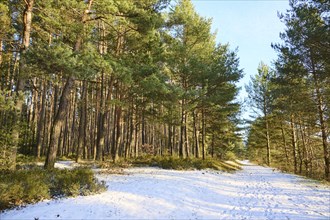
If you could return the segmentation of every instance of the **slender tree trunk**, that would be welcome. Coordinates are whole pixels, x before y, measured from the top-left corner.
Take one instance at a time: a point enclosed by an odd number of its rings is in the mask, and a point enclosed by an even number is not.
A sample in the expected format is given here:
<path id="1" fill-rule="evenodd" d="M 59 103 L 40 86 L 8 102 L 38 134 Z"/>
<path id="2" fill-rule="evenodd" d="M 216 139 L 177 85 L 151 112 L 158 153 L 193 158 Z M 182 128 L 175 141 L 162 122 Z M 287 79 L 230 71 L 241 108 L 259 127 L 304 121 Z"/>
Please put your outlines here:
<path id="1" fill-rule="evenodd" d="M 47 86 L 45 82 L 41 82 L 41 87 L 40 87 L 42 94 L 41 102 L 41 106 L 38 124 L 37 127 L 37 141 L 36 154 L 37 158 L 40 158 L 42 145 L 44 126 L 45 124 L 44 119 L 45 121 L 46 100 Z"/>
<path id="2" fill-rule="evenodd" d="M 9 79 L 9 74 L 6 76 L 5 69 L 1 70 L 3 71 L 0 71 L 0 90 L 4 90 L 4 89 L 6 86 L 7 81 L 9 82 L 12 79 Z M 0 38 L 0 68 L 1 69 L 3 61 L 3 40 L 4 39 Z M 9 60 L 9 65 L 7 66 L 10 66 L 10 62 Z M 7 80 L 6 81 L 7 76 L 9 80 Z M 9 67 L 8 70 L 10 69 Z M 9 71 L 7 72 L 9 73 Z"/>
<path id="3" fill-rule="evenodd" d="M 51 129 L 53 121 L 53 112 L 54 108 L 53 105 L 55 105 L 54 101 L 51 101 L 52 99 L 51 95 L 49 93 L 49 98 L 47 102 L 47 109 L 45 119 L 46 117 L 47 123 L 48 124 L 45 124 L 44 130 L 44 134 L 43 136 L 44 138 L 42 142 L 42 155 L 46 155 L 48 148 L 44 146 L 49 146 L 50 135 L 51 133 Z M 51 85 L 50 83 L 48 87 L 51 87 Z"/>
<path id="4" fill-rule="evenodd" d="M 292 138 L 292 150 L 294 162 L 294 172 L 296 175 L 297 171 L 297 152 L 296 154 L 297 144 L 296 136 L 295 125 L 294 118 L 293 114 L 291 114 L 290 119 L 291 130 Z"/>
<path id="5" fill-rule="evenodd" d="M 205 118 L 205 110 L 203 106 L 202 111 L 202 159 L 205 160 L 206 153 L 205 150 L 205 139 L 206 133 Z"/>
<path id="6" fill-rule="evenodd" d="M 15 82 L 14 78 L 16 73 L 18 74 L 16 75 L 20 74 L 16 72 L 19 72 L 18 68 L 19 64 L 19 59 L 20 55 L 19 53 L 15 53 L 14 58 L 15 56 L 13 64 L 8 69 L 8 82 L 10 82 L 6 85 L 8 85 L 7 89 L 11 91 L 12 91 L 11 94 L 12 96 L 14 92 L 12 88 L 15 83 Z M 11 69 L 12 67 L 12 71 Z"/>
<path id="7" fill-rule="evenodd" d="M 115 116 L 116 114 L 115 121 L 116 132 L 117 133 L 113 134 L 115 138 L 114 139 L 113 153 L 112 158 L 113 156 L 113 162 L 116 163 L 118 159 L 118 153 L 120 144 L 119 141 L 121 137 L 121 118 L 122 110 L 120 106 L 116 106 L 115 109 Z"/>
<path id="8" fill-rule="evenodd" d="M 195 113 L 194 111 L 193 116 L 193 122 L 194 126 L 193 131 L 194 129 L 195 145 L 195 154 L 196 158 L 199 158 L 200 157 L 199 142 L 199 131 L 197 119 L 198 114 L 197 112 Z"/>
<path id="9" fill-rule="evenodd" d="M 212 137 L 211 148 L 211 156 L 213 159 L 214 156 L 214 152 L 215 154 L 214 150 L 215 146 L 214 147 L 215 143 L 215 135 L 216 134 L 212 133 Z"/>
<path id="10" fill-rule="evenodd" d="M 4 40 L 0 39 L 0 67 L 1 67 L 3 60 L 3 41 Z"/>
<path id="11" fill-rule="evenodd" d="M 190 153 L 189 149 L 190 149 L 189 141 L 188 126 L 188 112 L 185 112 L 185 117 L 184 122 L 185 126 L 184 129 L 184 137 L 185 141 L 184 144 L 185 142 L 184 148 L 185 146 L 184 152 L 185 150 L 185 155 L 188 159 L 190 157 Z"/>
<path id="12" fill-rule="evenodd" d="M 179 148 L 178 150 L 179 146 L 177 134 L 177 128 L 174 124 L 173 129 L 173 136 L 172 134 L 173 138 L 173 142 L 172 140 L 173 146 L 173 153 L 174 151 L 173 156 L 174 154 L 177 155 L 179 154 Z"/>
<path id="13" fill-rule="evenodd" d="M 76 118 L 75 120 L 77 112 L 76 104 L 74 104 L 78 102 L 78 92 L 76 92 L 74 96 L 73 94 L 71 97 L 71 101 L 73 108 L 68 114 L 71 122 L 72 122 L 70 128 L 70 140 L 69 145 L 72 146 L 77 146 L 75 145 L 76 143 Z"/>
<path id="14" fill-rule="evenodd" d="M 67 142 L 68 141 L 67 138 L 69 122 L 70 118 L 67 116 L 66 115 L 64 126 L 62 128 L 63 133 L 62 134 L 62 150 L 63 148 L 62 153 L 63 151 L 62 156 L 68 156 L 70 151 Z M 67 111 L 69 111 L 68 109 Z"/>
<path id="15" fill-rule="evenodd" d="M 268 115 L 264 116 L 266 117 L 266 135 L 267 151 L 267 165 L 270 166 L 271 166 L 271 150 L 270 141 L 269 128 Z"/>
<path id="16" fill-rule="evenodd" d="M 319 104 L 318 108 L 319 112 L 319 116 L 321 125 L 322 141 L 324 156 L 324 161 L 325 167 L 324 165 L 325 173 L 325 178 L 329 180 L 330 178 L 330 156 L 328 144 L 327 139 L 328 141 L 327 130 L 327 129 L 322 105 L 322 101 L 320 97 L 319 99 Z"/>
<path id="17" fill-rule="evenodd" d="M 302 174 L 302 172 L 303 158 L 301 150 L 301 146 L 300 144 L 298 134 L 297 136 L 297 140 L 298 138 L 297 144 L 297 148 L 299 163 L 298 162 L 299 168 L 299 174 Z M 297 131 L 297 128 L 296 129 Z"/>
<path id="18" fill-rule="evenodd" d="M 185 137 L 184 133 L 185 131 L 185 112 L 184 108 L 185 104 L 185 100 L 183 98 L 181 108 L 181 116 L 180 133 L 179 150 L 179 156 L 180 158 L 184 158 L 185 157 L 184 153 Z"/>
<path id="19" fill-rule="evenodd" d="M 133 104 L 132 104 L 130 117 L 129 121 L 130 125 L 128 126 L 130 126 L 129 139 L 129 143 L 128 145 L 130 149 L 129 152 L 129 156 L 131 159 L 132 155 L 133 139 L 134 129 L 133 114 L 134 114 L 133 111 Z"/>
<path id="20" fill-rule="evenodd" d="M 36 142 L 37 128 L 36 124 L 37 124 L 39 113 L 38 115 L 40 106 L 38 105 L 39 91 L 40 89 L 37 88 L 37 80 L 35 77 L 32 83 L 35 89 L 32 89 L 32 98 L 30 106 L 30 120 L 29 127 L 27 133 L 28 135 L 30 130 L 30 132 L 32 132 L 31 136 L 27 138 L 30 138 L 29 147 L 29 153 L 30 153 L 34 154 L 36 151 Z"/>
<path id="21" fill-rule="evenodd" d="M 134 157 L 137 158 L 139 156 L 138 143 L 139 125 L 139 123 L 138 123 L 136 118 L 135 124 L 135 128 L 134 132 L 135 130 L 134 137 Z M 136 116 L 137 118 L 137 115 Z"/>
<path id="22" fill-rule="evenodd" d="M 60 94 L 59 90 L 60 90 L 58 83 L 57 82 L 54 86 L 54 96 L 52 105 L 53 109 L 52 111 L 53 115 L 52 114 L 53 118 L 55 118 L 58 108 L 59 92 Z"/>
<path id="23" fill-rule="evenodd" d="M 83 81 L 82 86 L 82 90 L 80 106 L 81 111 L 79 112 L 81 113 L 80 118 L 79 129 L 78 144 L 76 150 L 76 162 L 80 162 L 79 161 L 81 158 L 81 151 L 86 143 L 86 120 L 87 102 L 87 85 L 86 81 Z"/>
<path id="24" fill-rule="evenodd" d="M 281 125 L 281 130 L 282 138 L 284 146 L 285 155 L 286 159 L 286 163 L 288 166 L 289 162 L 289 159 L 287 146 L 287 142 L 286 140 L 284 128 L 282 122 Z"/>
<path id="25" fill-rule="evenodd" d="M 168 145 L 170 153 L 170 156 L 173 156 L 173 145 L 172 138 L 173 140 L 172 133 L 172 127 L 173 127 L 170 122 L 168 125 Z"/>
<path id="26" fill-rule="evenodd" d="M 143 147 L 146 143 L 146 133 L 145 135 L 146 131 L 146 128 L 145 123 L 146 125 L 145 118 L 145 111 L 143 107 L 142 111 L 142 115 L 141 126 L 141 143 Z"/>
<path id="27" fill-rule="evenodd" d="M 104 88 L 105 84 L 104 79 L 104 73 L 102 73 L 101 83 L 100 96 L 100 103 L 98 119 L 98 124 L 97 143 L 97 149 L 96 160 L 100 161 L 103 159 L 104 141 L 104 129 L 105 117 L 104 110 L 105 106 L 104 93 Z"/>
<path id="28" fill-rule="evenodd" d="M 304 124 L 300 118 L 299 123 L 299 129 L 301 138 L 302 148 L 302 161 L 305 167 L 306 175 L 309 176 L 308 165 L 309 158 L 308 156 L 306 142 L 307 142 L 304 131 Z"/>

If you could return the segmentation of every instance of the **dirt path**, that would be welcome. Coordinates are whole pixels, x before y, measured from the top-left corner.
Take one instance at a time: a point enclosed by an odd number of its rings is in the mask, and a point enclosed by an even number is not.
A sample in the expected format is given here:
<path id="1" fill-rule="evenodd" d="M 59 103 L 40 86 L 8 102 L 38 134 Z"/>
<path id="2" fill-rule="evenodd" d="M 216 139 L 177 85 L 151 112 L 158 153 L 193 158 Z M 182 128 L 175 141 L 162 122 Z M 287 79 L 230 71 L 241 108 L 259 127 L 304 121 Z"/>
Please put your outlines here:
<path id="1" fill-rule="evenodd" d="M 98 178 L 107 182 L 108 191 L 98 195 L 66 199 L 54 201 L 47 201 L 32 205 L 20 210 L 13 210 L 0 214 L 0 219 L 50 219 L 300 219 L 330 219 L 330 188 L 319 184 L 293 175 L 281 173 L 272 169 L 248 164 L 243 170 L 233 174 L 210 171 L 181 171 L 165 170 L 154 168 L 135 168 L 126 170 L 126 175 L 99 175 Z"/>

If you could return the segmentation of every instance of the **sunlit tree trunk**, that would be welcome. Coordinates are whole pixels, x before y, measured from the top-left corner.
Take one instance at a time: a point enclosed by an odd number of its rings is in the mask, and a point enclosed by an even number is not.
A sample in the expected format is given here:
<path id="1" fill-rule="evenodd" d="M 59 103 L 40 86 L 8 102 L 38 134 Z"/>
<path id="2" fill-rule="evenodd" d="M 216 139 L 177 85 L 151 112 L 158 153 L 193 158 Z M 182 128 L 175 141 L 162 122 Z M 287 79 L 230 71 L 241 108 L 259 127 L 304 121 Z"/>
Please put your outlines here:
<path id="1" fill-rule="evenodd" d="M 289 158 L 288 154 L 287 143 L 284 129 L 283 124 L 282 122 L 281 125 L 281 131 L 282 139 L 284 147 L 285 155 L 286 159 L 286 163 L 288 166 L 289 162 Z"/>
<path id="2" fill-rule="evenodd" d="M 297 169 L 297 141 L 295 127 L 294 115 L 292 113 L 290 117 L 291 134 L 292 149 L 292 153 L 294 162 L 294 173 L 296 174 L 298 170 Z"/>

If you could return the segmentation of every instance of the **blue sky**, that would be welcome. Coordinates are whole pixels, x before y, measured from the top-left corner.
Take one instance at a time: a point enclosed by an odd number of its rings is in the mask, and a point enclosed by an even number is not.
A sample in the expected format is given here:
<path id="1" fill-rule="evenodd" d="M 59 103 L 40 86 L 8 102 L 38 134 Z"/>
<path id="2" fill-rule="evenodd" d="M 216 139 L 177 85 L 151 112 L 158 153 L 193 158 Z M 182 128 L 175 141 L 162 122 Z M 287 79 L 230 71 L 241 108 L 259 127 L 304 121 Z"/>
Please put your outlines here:
<path id="1" fill-rule="evenodd" d="M 240 59 L 240 66 L 244 71 L 245 77 L 240 81 L 239 86 L 242 87 L 239 99 L 243 100 L 247 95 L 244 89 L 244 84 L 248 84 L 251 75 L 256 75 L 258 64 L 262 61 L 270 66 L 272 62 L 276 57 L 276 53 L 271 47 L 271 43 L 276 43 L 280 42 L 279 33 L 284 31 L 285 26 L 279 19 L 276 12 L 286 12 L 286 9 L 289 9 L 289 4 L 288 0 L 253 0 L 192 0 L 193 3 L 198 14 L 204 17 L 213 18 L 212 31 L 217 30 L 217 42 L 230 44 L 231 49 L 238 47 L 238 55 Z"/>

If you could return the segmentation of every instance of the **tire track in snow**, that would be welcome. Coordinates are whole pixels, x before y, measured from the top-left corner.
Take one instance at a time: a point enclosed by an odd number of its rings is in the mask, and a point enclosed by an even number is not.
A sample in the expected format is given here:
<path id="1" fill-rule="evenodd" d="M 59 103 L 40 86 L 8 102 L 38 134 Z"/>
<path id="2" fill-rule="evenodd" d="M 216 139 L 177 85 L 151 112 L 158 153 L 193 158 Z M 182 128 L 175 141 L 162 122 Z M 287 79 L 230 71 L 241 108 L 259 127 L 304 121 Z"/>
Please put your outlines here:
<path id="1" fill-rule="evenodd" d="M 238 209 L 238 213 L 245 210 L 250 211 L 244 216 L 240 216 L 239 219 L 254 219 L 257 217 L 261 219 L 304 219 L 310 216 L 310 218 L 323 219 L 330 219 L 330 195 L 329 188 L 325 186 L 326 190 L 321 191 L 315 188 L 315 186 L 311 188 L 303 184 L 303 178 L 292 175 L 281 173 L 270 168 L 265 168 L 258 166 L 250 165 L 245 167 L 245 169 L 238 174 L 245 185 L 238 193 L 240 198 L 238 202 L 240 209 Z M 319 197 L 324 199 L 321 201 L 314 201 L 307 197 L 308 193 L 314 194 L 316 190 Z M 253 210 L 259 210 L 264 214 L 259 216 L 255 216 Z M 322 207 L 320 212 L 317 208 Z M 313 181 L 306 181 L 308 182 L 313 183 Z"/>

